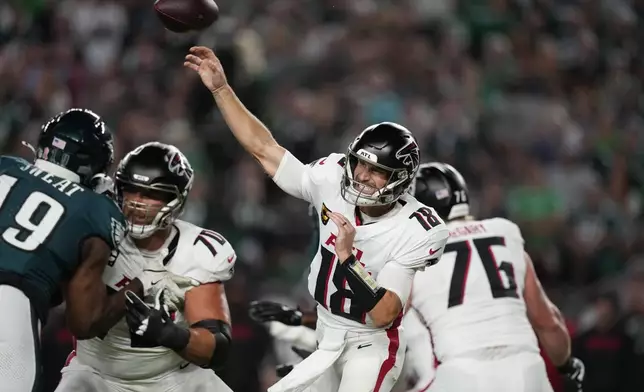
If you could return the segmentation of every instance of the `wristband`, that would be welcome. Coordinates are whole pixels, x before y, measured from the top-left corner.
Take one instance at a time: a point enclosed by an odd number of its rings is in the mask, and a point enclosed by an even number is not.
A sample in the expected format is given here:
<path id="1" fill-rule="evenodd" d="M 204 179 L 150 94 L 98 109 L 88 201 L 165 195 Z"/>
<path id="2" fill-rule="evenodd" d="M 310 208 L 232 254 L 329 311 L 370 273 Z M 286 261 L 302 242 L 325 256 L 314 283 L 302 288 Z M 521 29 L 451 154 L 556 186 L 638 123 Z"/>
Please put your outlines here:
<path id="1" fill-rule="evenodd" d="M 172 324 L 167 326 L 162 332 L 158 339 L 159 345 L 166 347 L 178 352 L 184 349 L 188 345 L 190 338 L 190 332 L 188 329 L 180 327 L 176 325 Z"/>
<path id="2" fill-rule="evenodd" d="M 352 255 L 340 265 L 348 284 L 354 294 L 354 298 L 367 312 L 371 311 L 385 294 L 386 290 L 378 285 L 376 281 L 368 273 L 357 261 L 354 255 Z"/>

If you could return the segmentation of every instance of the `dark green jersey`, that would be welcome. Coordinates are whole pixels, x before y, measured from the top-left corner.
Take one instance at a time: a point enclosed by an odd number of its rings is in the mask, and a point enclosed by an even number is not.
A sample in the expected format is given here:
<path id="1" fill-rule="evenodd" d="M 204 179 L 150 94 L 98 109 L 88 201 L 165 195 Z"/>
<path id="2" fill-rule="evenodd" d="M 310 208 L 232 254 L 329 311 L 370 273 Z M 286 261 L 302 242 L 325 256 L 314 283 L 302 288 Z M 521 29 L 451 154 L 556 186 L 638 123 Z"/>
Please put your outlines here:
<path id="1" fill-rule="evenodd" d="M 124 219 L 120 210 L 112 200 L 78 184 L 52 174 L 19 158 L 2 156 L 0 160 L 0 284 L 8 284 L 20 288 L 30 299 L 43 320 L 52 297 L 61 283 L 71 277 L 79 264 L 83 240 L 90 237 L 100 237 L 116 251 L 123 232 Z"/>

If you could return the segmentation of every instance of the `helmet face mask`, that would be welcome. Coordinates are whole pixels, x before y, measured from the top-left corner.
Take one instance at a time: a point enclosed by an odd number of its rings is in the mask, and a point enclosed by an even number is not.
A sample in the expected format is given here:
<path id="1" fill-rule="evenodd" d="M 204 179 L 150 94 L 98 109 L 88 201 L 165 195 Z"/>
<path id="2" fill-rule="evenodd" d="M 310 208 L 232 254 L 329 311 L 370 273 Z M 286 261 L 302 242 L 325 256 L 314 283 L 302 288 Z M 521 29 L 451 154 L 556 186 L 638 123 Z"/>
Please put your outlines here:
<path id="1" fill-rule="evenodd" d="M 380 123 L 371 126 L 364 130 L 353 142 L 349 147 L 346 154 L 346 162 L 341 182 L 341 196 L 348 202 L 359 207 L 376 206 L 385 206 L 393 203 L 403 196 L 411 184 L 419 165 L 419 150 L 416 140 L 406 128 L 394 123 Z M 360 182 L 356 170 L 361 169 L 371 171 L 373 176 L 383 175 L 388 180 L 381 186 L 373 186 L 377 184 Z"/>
<path id="2" fill-rule="evenodd" d="M 116 191 L 117 199 L 128 221 L 129 233 L 131 237 L 139 239 L 149 237 L 157 231 L 165 228 L 172 224 L 182 213 L 193 182 L 193 172 L 187 160 L 176 147 L 155 142 L 144 144 L 127 155 L 120 164 L 116 174 Z"/>

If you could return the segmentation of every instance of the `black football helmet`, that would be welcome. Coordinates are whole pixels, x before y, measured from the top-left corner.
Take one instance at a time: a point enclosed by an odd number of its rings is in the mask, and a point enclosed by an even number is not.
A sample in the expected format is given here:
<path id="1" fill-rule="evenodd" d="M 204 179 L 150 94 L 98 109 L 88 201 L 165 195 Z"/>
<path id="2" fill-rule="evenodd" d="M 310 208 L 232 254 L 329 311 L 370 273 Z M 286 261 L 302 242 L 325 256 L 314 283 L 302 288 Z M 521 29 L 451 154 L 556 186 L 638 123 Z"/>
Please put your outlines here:
<path id="1" fill-rule="evenodd" d="M 189 162 L 179 149 L 171 145 L 158 142 L 150 142 L 140 146 L 126 155 L 124 159 L 120 162 L 115 175 L 116 200 L 124 211 L 128 210 L 143 214 L 145 218 L 145 224 L 137 224 L 128 219 L 129 235 L 135 238 L 144 238 L 148 237 L 158 230 L 166 227 L 174 222 L 182 212 L 193 183 L 194 173 Z M 140 201 L 127 200 L 123 197 L 125 193 L 141 194 L 153 199 L 161 201 L 166 204 L 152 217 L 150 206 Z"/>
<path id="2" fill-rule="evenodd" d="M 434 162 L 421 164 L 410 191 L 420 202 L 435 209 L 441 218 L 446 221 L 462 218 L 470 215 L 469 195 L 467 185 L 462 175 L 452 166 L 446 163 Z"/>
<path id="3" fill-rule="evenodd" d="M 367 127 L 350 145 L 346 154 L 346 163 L 341 185 L 341 195 L 348 202 L 357 206 L 373 206 L 392 204 L 405 193 L 411 184 L 418 169 L 420 160 L 420 154 L 417 141 L 408 129 L 398 124 L 389 122 L 384 122 Z M 377 190 L 372 194 L 367 194 L 359 189 L 365 189 L 354 177 L 355 168 L 360 161 L 376 167 L 389 173 L 388 183 L 382 188 Z"/>
<path id="4" fill-rule="evenodd" d="M 53 170 L 56 166 L 61 167 L 77 175 L 81 184 L 89 186 L 93 177 L 107 172 L 114 160 L 114 151 L 112 134 L 99 116 L 90 110 L 74 108 L 60 113 L 52 118 L 43 126 L 35 149 L 36 163 L 40 163 L 44 170 L 47 170 L 47 164 Z"/>

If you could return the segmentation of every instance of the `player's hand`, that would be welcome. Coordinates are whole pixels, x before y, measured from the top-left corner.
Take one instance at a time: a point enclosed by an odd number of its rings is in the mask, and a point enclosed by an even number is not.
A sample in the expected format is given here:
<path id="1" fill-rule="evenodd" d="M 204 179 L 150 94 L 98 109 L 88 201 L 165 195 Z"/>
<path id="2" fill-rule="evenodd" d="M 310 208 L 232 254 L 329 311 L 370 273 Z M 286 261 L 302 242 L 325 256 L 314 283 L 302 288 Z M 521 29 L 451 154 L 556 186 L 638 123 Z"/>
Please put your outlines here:
<path id="1" fill-rule="evenodd" d="M 334 212 L 329 212 L 328 215 L 331 220 L 335 223 L 338 228 L 338 235 L 335 241 L 335 246 L 336 254 L 338 257 L 341 264 L 348 259 L 352 254 L 354 240 L 356 233 L 355 228 L 347 218 L 341 214 Z"/>
<path id="2" fill-rule="evenodd" d="M 572 356 L 565 364 L 557 368 L 558 370 L 563 376 L 565 378 L 564 382 L 566 386 L 566 391 L 582 392 L 582 388 L 583 382 L 585 375 L 585 366 L 581 360 Z"/>
<path id="3" fill-rule="evenodd" d="M 198 73 L 204 85 L 214 94 L 220 89 L 228 85 L 227 80 L 222 66 L 219 60 L 211 49 L 200 46 L 190 48 L 190 53 L 185 58 L 184 66 L 193 70 Z"/>
<path id="4" fill-rule="evenodd" d="M 200 283 L 194 279 L 174 274 L 162 268 L 158 269 L 144 269 L 137 278 L 142 282 L 144 298 L 151 297 L 157 297 L 162 290 L 164 293 L 163 297 L 164 304 L 171 310 L 181 310 L 184 304 L 185 293 L 193 287 L 199 286 Z"/>
<path id="5" fill-rule="evenodd" d="M 163 304 L 164 291 L 160 291 L 155 298 L 155 303 L 152 308 L 148 305 L 134 293 L 128 290 L 125 295 L 126 299 L 126 321 L 132 338 L 133 348 L 135 343 L 140 347 L 162 346 L 177 350 L 181 350 L 188 344 L 190 332 L 174 324 L 167 306 Z"/>
<path id="6" fill-rule="evenodd" d="M 254 301 L 250 303 L 249 312 L 250 318 L 259 323 L 262 323 L 272 321 L 276 321 L 289 326 L 299 326 L 302 322 L 302 313 L 298 310 L 285 305 L 270 301 Z"/>
<path id="7" fill-rule="evenodd" d="M 114 196 L 114 183 L 113 179 L 109 176 L 103 173 L 99 173 L 94 176 L 90 179 L 90 188 L 95 192 L 100 194 L 104 194 L 112 199 Z"/>

